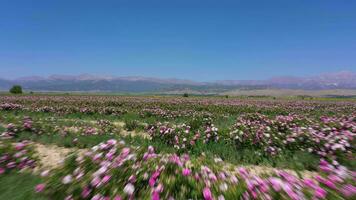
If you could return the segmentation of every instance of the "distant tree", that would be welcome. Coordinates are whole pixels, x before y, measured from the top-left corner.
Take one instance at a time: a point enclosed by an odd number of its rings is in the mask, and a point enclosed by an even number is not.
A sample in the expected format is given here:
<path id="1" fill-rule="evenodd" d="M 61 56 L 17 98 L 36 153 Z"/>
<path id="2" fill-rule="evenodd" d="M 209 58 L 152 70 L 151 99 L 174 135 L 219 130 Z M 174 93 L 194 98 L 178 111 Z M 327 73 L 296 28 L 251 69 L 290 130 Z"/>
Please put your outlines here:
<path id="1" fill-rule="evenodd" d="M 189 94 L 188 93 L 184 93 L 183 96 L 184 97 L 189 97 Z"/>
<path id="2" fill-rule="evenodd" d="M 9 91 L 10 93 L 15 94 L 22 94 L 23 92 L 22 91 L 22 87 L 19 85 L 14 85 Z"/>
<path id="3" fill-rule="evenodd" d="M 229 96 L 227 95 L 225 95 L 225 98 L 229 98 Z"/>

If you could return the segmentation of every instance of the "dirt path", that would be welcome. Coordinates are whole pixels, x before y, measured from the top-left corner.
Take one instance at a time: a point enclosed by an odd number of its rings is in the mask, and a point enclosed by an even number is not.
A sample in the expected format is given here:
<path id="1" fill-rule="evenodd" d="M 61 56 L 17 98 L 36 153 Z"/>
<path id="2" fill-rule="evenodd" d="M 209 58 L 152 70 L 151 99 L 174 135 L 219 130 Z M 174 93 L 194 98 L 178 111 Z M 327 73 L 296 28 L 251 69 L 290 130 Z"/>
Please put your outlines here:
<path id="1" fill-rule="evenodd" d="M 284 171 L 295 176 L 299 177 L 298 173 L 296 171 L 288 169 L 279 169 L 271 167 L 265 166 L 259 166 L 250 165 L 246 166 L 241 166 L 248 170 L 251 174 L 258 175 L 269 175 L 273 174 L 277 171 Z M 305 170 L 301 171 L 299 171 L 300 175 L 305 178 L 312 178 L 316 176 L 318 174 L 315 172 Z"/>
<path id="2" fill-rule="evenodd" d="M 60 147 L 53 145 L 45 145 L 37 143 L 34 143 L 35 150 L 37 155 L 39 159 L 39 165 L 40 163 L 39 169 L 42 170 L 53 169 L 61 165 L 65 159 L 69 154 L 78 150 L 74 148 L 68 148 Z"/>
<path id="3" fill-rule="evenodd" d="M 125 127 L 125 123 L 121 121 L 117 121 L 113 123 L 115 126 L 120 128 L 121 130 L 120 129 L 120 134 L 124 136 L 133 136 L 131 137 L 139 136 L 144 138 L 147 139 L 150 137 L 146 132 L 129 131 L 125 130 L 124 127 Z"/>

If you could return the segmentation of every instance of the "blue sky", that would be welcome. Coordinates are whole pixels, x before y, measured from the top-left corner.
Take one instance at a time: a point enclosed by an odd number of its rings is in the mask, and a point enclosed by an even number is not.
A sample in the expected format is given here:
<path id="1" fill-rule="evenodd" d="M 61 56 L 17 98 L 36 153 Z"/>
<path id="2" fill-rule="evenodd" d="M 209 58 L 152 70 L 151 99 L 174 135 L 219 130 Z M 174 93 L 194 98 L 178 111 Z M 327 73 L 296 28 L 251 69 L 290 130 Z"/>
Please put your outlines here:
<path id="1" fill-rule="evenodd" d="M 103 75 L 130 76 L 135 75 L 168 78 L 183 78 L 203 81 L 225 79 L 263 79 L 283 75 L 305 76 L 344 70 L 356 71 L 356 1 L 348 0 L 262 0 L 229 1 L 219 0 L 214 1 L 204 0 L 144 0 L 140 1 L 132 0 L 95 1 L 87 0 L 38 0 L 32 1 L 0 0 L 0 77 L 12 78 L 31 75 L 70 74 L 78 74 L 85 73 Z"/>

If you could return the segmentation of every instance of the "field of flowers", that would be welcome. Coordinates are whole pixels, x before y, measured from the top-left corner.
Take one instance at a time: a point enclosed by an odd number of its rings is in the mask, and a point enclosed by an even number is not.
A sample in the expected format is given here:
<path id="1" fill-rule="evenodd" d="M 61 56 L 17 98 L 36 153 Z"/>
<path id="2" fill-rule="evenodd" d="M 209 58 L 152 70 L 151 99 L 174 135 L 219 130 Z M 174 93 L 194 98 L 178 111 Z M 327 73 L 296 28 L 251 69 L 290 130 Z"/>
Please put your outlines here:
<path id="1" fill-rule="evenodd" d="M 321 99 L 307 100 L 287 98 L 276 99 L 270 98 L 181 97 L 139 96 L 93 96 L 53 95 L 11 96 L 2 95 L 0 99 L 0 182 L 10 176 L 20 177 L 25 174 L 37 180 L 32 191 L 42 198 L 55 199 L 92 199 L 96 200 L 123 199 L 219 199 L 356 199 L 356 159 L 355 148 L 356 122 L 356 100 Z M 42 165 L 40 152 L 36 152 L 36 144 L 53 147 L 64 147 L 72 150 L 63 163 L 51 168 Z"/>

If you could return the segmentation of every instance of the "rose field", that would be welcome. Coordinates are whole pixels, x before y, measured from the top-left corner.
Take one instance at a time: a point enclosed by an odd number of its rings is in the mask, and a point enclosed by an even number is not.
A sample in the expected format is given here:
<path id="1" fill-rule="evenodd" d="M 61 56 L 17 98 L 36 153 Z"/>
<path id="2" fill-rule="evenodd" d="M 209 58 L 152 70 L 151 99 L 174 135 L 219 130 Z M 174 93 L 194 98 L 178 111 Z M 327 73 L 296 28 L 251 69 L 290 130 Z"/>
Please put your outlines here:
<path id="1" fill-rule="evenodd" d="M 87 95 L 0 95 L 0 199 L 91 199 L 95 200 L 158 199 L 176 200 L 185 199 L 225 200 L 232 199 L 291 199 L 295 200 L 314 199 L 356 199 L 356 152 L 355 148 L 356 122 L 356 99 L 316 98 L 295 98 L 204 96 L 187 97 L 173 96 L 131 96 Z"/>

